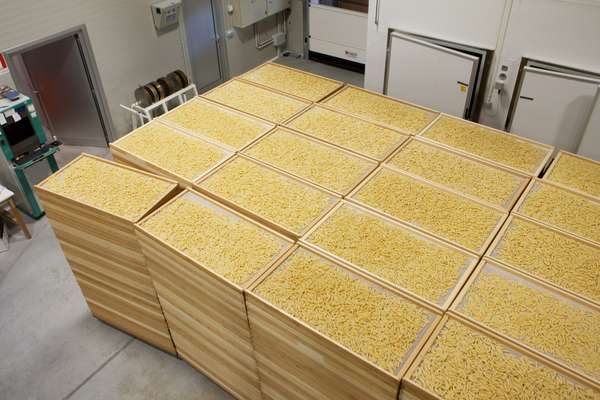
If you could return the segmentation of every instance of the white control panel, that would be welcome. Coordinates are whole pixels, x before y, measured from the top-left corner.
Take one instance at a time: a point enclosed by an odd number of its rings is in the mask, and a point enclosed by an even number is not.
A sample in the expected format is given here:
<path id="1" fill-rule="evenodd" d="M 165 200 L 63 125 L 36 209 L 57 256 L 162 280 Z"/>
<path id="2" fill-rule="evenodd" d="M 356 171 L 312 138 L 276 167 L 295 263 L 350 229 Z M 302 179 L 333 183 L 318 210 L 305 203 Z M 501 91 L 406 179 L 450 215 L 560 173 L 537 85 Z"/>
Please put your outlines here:
<path id="1" fill-rule="evenodd" d="M 181 0 L 164 0 L 153 3 L 151 6 L 152 13 L 154 21 L 155 28 L 158 30 L 162 30 L 167 28 L 178 24 L 180 9 L 181 11 Z"/>

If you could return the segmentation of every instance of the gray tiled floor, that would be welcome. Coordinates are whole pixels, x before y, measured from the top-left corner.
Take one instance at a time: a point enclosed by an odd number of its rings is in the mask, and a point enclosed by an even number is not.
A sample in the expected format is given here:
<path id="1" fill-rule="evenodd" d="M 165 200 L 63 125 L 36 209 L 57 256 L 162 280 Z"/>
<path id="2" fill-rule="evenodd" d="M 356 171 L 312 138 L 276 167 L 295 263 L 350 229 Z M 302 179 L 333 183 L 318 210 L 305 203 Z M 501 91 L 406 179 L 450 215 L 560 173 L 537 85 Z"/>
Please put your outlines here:
<path id="1" fill-rule="evenodd" d="M 37 221 L 27 220 L 33 235 L 33 240 L 27 240 L 14 228 L 8 252 L 0 253 L 0 399 L 21 400 L 71 399 L 75 400 L 126 399 L 186 400 L 191 399 L 215 400 L 232 399 L 229 395 L 205 377 L 183 362 L 95 319 L 90 313 L 46 218 Z M 362 85 L 362 75 L 309 61 L 286 58 L 283 63 L 357 85 Z M 83 151 L 106 158 L 111 157 L 107 148 L 64 146 L 57 158 L 60 166 L 65 165 Z"/>

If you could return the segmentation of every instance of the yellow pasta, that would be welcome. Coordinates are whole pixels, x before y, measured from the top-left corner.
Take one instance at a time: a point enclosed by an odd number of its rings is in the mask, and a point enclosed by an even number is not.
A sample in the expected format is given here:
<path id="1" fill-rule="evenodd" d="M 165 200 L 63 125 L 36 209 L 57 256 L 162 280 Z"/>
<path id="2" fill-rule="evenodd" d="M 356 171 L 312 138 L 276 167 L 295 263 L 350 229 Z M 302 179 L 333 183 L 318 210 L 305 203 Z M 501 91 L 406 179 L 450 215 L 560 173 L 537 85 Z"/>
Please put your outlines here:
<path id="1" fill-rule="evenodd" d="M 243 75 L 242 79 L 248 80 L 292 95 L 316 102 L 341 87 L 341 83 L 293 69 L 269 63 L 261 66 Z"/>
<path id="2" fill-rule="evenodd" d="M 548 281 L 554 284 L 573 291 L 600 303 L 600 248 L 592 246 L 558 232 L 525 220 L 513 219 L 508 229 L 492 255 L 497 259 Z"/>
<path id="3" fill-rule="evenodd" d="M 349 275 L 323 259 L 303 250 L 297 250 L 270 276 L 254 290 L 261 297 L 335 341 L 364 357 L 390 373 L 395 373 L 405 359 L 407 353 L 431 318 L 430 314 L 415 304 L 400 297 L 389 294 Z"/>
<path id="4" fill-rule="evenodd" d="M 333 111 L 317 106 L 301 114 L 287 125 L 300 131 L 381 161 L 403 142 L 408 137 L 393 130 L 376 125 L 348 115 Z"/>
<path id="5" fill-rule="evenodd" d="M 234 112 L 223 107 L 200 98 L 197 98 L 188 102 L 162 117 L 164 120 L 174 124 L 192 134 L 211 139 L 237 150 L 245 146 L 272 128 L 272 125 Z"/>
<path id="6" fill-rule="evenodd" d="M 388 163 L 393 166 L 439 184 L 473 196 L 493 204 L 503 207 L 510 207 L 512 202 L 525 180 L 517 175 L 469 159 L 440 148 L 414 139 L 400 150 Z"/>
<path id="7" fill-rule="evenodd" d="M 542 287 L 520 280 L 505 273 L 483 271 L 468 291 L 459 308 L 460 312 L 492 328 L 550 356 L 563 361 L 570 366 L 596 378 L 600 378 L 600 312 L 575 303 L 564 297 L 560 298 Z"/>
<path id="8" fill-rule="evenodd" d="M 542 165 L 545 158 L 550 151 L 530 142 L 523 140 L 511 135 L 495 131 L 482 125 L 470 123 L 459 119 L 443 116 L 431 126 L 422 136 L 499 163 L 531 173 L 535 173 Z"/>
<path id="9" fill-rule="evenodd" d="M 566 190 L 549 185 L 539 181 L 528 194 L 518 211 L 527 216 L 591 240 L 596 242 L 600 242 L 600 203 Z"/>
<path id="10" fill-rule="evenodd" d="M 84 156 L 52 176 L 44 183 L 43 188 L 73 200 L 92 206 L 134 222 L 138 220 L 168 193 L 175 185 L 171 183 L 106 162 Z"/>
<path id="11" fill-rule="evenodd" d="M 202 96 L 234 108 L 257 116 L 276 123 L 281 123 L 288 119 L 308 106 L 310 103 L 302 101 L 237 80 L 232 80 Z"/>
<path id="12" fill-rule="evenodd" d="M 244 152 L 249 156 L 277 167 L 285 171 L 322 186 L 328 189 L 345 195 L 352 189 L 371 171 L 378 165 L 359 158 L 332 147 L 326 146 L 284 129 L 278 128 L 277 130 L 263 138 Z"/>
<path id="13" fill-rule="evenodd" d="M 340 110 L 352 113 L 368 120 L 381 123 L 386 124 L 394 128 L 406 131 L 412 134 L 417 134 L 427 126 L 436 116 L 434 113 L 388 98 L 356 88 L 348 87 L 326 100 L 325 103 Z"/>
<path id="14" fill-rule="evenodd" d="M 357 200 L 399 219 L 413 224 L 434 234 L 458 243 L 474 251 L 480 250 L 504 215 L 499 211 L 479 204 L 473 201 L 442 190 L 399 173 L 383 168 L 376 176 L 370 179 L 353 197 Z"/>
<path id="15" fill-rule="evenodd" d="M 572 188 L 580 190 L 594 196 L 600 197 L 600 163 L 578 157 L 565 153 L 561 153 L 560 157 L 551 171 L 548 175 L 543 178 L 556 182 Z"/>
<path id="16" fill-rule="evenodd" d="M 241 158 L 237 158 L 224 166 L 200 184 L 201 187 L 214 193 L 270 221 L 277 223 L 294 232 L 298 233 L 310 225 L 335 203 L 336 199 L 332 196 L 252 162 Z"/>
<path id="17" fill-rule="evenodd" d="M 235 284 L 242 285 L 261 271 L 279 255 L 287 243 L 271 233 L 215 205 L 195 197 L 182 197 L 165 207 L 141 224 L 144 229 L 206 267 L 212 270 Z"/>
<path id="18" fill-rule="evenodd" d="M 443 399 L 470 400 L 494 400 L 501 399 L 520 400 L 547 399 L 600 400 L 600 393 L 545 365 L 510 348 L 494 339 L 453 320 L 449 320 L 445 324 L 429 350 L 408 379 Z"/>
<path id="19" fill-rule="evenodd" d="M 435 303 L 443 302 L 456 286 L 466 267 L 474 262 L 473 258 L 459 251 L 426 238 L 347 203 L 338 209 L 307 238 L 308 242 L 312 243 L 395 285 L 406 289 Z"/>
<path id="20" fill-rule="evenodd" d="M 218 147 L 178 132 L 159 123 L 151 122 L 119 140 L 117 146 L 121 149 L 156 165 L 166 170 L 191 180 L 198 177 L 227 157 L 228 153 Z"/>

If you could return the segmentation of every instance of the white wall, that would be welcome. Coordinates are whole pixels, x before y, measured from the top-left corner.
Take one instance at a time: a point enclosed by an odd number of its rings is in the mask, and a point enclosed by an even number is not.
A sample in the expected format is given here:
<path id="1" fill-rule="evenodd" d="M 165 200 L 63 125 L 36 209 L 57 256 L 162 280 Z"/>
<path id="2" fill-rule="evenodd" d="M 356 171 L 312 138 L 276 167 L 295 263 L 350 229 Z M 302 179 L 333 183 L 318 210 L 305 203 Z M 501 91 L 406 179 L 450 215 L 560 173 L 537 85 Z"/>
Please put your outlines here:
<path id="1" fill-rule="evenodd" d="M 504 91 L 496 107 L 489 109 L 483 108 L 480 122 L 499 128 L 504 127 L 521 57 L 527 57 L 600 73 L 600 46 L 597 41 L 600 36 L 600 1 L 596 0 L 380 0 L 380 24 L 375 26 L 375 14 L 377 1 L 370 1 L 366 73 L 365 84 L 368 89 L 383 91 L 386 62 L 387 37 L 388 29 L 394 29 L 480 47 L 496 51 L 490 71 L 490 82 L 494 81 L 501 65 L 509 65 L 508 77 Z M 488 82 L 486 96 L 491 86 Z"/>
<path id="2" fill-rule="evenodd" d="M 0 51 L 44 37 L 81 24 L 86 25 L 116 133 L 123 134 L 130 130 L 130 116 L 119 107 L 120 103 L 129 104 L 134 101 L 133 92 L 138 85 L 148 82 L 175 69 L 183 69 L 184 65 L 182 46 L 178 29 L 158 36 L 155 30 L 150 9 L 151 0 L 22 0 L 16 1 L 0 0 Z"/>
<path id="3" fill-rule="evenodd" d="M 579 69 L 600 73 L 600 2 L 596 0 L 514 0 L 506 31 L 506 37 L 499 50 L 500 55 L 496 64 L 492 66 L 492 76 L 495 77 L 501 65 L 507 65 L 509 69 L 506 84 L 497 113 L 483 112 L 480 119 L 482 123 L 503 128 L 505 123 L 518 72 L 519 65 L 522 57 L 526 57 Z"/>
<path id="4" fill-rule="evenodd" d="M 456 42 L 492 50 L 496 48 L 498 39 L 501 33 L 508 0 L 379 0 L 379 25 L 374 24 L 378 1 L 370 1 L 365 86 L 371 90 L 382 91 L 384 86 L 384 76 L 386 64 L 388 29 L 396 29 L 404 32 Z"/>
<path id="5" fill-rule="evenodd" d="M 252 26 L 242 29 L 233 27 L 233 16 L 226 13 L 226 6 L 232 1 L 228 0 L 218 1 L 224 21 L 224 39 L 227 49 L 227 53 L 230 75 L 232 77 L 239 75 L 277 56 L 277 50 L 272 46 L 268 46 L 262 49 L 257 49 L 254 34 L 254 29 Z M 304 48 L 304 14 L 305 0 L 291 0 L 291 6 L 288 10 L 286 23 L 287 27 L 287 42 L 282 50 L 288 50 L 295 53 L 302 53 Z M 270 19 L 256 24 L 257 32 L 268 32 L 274 25 L 276 17 L 270 17 Z M 228 30 L 232 32 L 233 36 L 229 38 L 226 33 Z"/>

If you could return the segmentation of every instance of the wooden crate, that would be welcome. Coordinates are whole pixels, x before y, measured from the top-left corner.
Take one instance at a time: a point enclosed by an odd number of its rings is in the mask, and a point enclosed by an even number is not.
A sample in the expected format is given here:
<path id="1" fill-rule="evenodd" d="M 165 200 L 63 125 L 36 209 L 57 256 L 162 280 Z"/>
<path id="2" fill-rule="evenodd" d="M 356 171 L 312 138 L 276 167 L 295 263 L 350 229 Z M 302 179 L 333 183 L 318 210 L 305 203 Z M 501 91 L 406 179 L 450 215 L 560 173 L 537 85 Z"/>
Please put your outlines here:
<path id="1" fill-rule="evenodd" d="M 412 137 L 390 156 L 385 162 L 385 166 L 417 175 L 423 179 L 478 201 L 510 211 L 517 201 L 530 180 L 530 176 L 492 163 L 487 162 L 425 140 L 419 137 Z"/>
<path id="2" fill-rule="evenodd" d="M 212 101 L 255 116 L 274 123 L 284 123 L 291 118 L 305 109 L 313 103 L 306 100 L 288 95 L 265 88 L 246 81 L 233 79 L 209 91 L 202 94 L 201 96 Z"/>
<path id="3" fill-rule="evenodd" d="M 507 217 L 507 213 L 502 209 L 478 202 L 408 173 L 381 166 L 355 189 L 348 197 L 349 200 L 369 209 L 437 237 L 467 251 L 482 255 Z"/>
<path id="4" fill-rule="evenodd" d="M 300 242 L 305 246 L 334 259 L 345 266 L 392 286 L 399 291 L 407 292 L 434 307 L 447 310 L 478 262 L 478 256 L 465 251 L 389 218 L 347 201 L 342 201 L 324 218 L 302 237 Z"/>
<path id="5" fill-rule="evenodd" d="M 500 164 L 531 176 L 536 177 L 544 170 L 551 158 L 555 147 L 538 142 L 510 133 L 465 120 L 443 113 L 434 123 L 420 133 L 421 137 L 439 144 L 484 160 Z M 447 124 L 454 124 L 448 128 Z"/>
<path id="6" fill-rule="evenodd" d="M 600 288 L 597 283 L 600 282 L 600 245 L 585 240 L 571 234 L 554 229 L 531 219 L 517 215 L 511 215 L 498 234 L 486 254 L 490 258 L 497 262 L 533 277 L 547 284 L 552 285 L 600 306 Z M 503 254 L 506 248 L 514 252 L 510 254 Z"/>
<path id="7" fill-rule="evenodd" d="M 219 168 L 196 183 L 194 189 L 226 205 L 295 240 L 301 236 L 331 209 L 341 198 L 334 193 L 327 191 L 308 182 L 303 181 L 260 162 L 238 154 L 230 159 Z"/>
<path id="8" fill-rule="evenodd" d="M 265 163 L 277 169 L 336 193 L 341 196 L 348 194 L 377 167 L 377 163 L 369 159 L 328 144 L 284 127 L 277 127 L 243 151 L 246 156 Z"/>
<path id="9" fill-rule="evenodd" d="M 402 381 L 399 400 L 420 400 L 473 399 L 482 397 L 484 392 L 486 398 L 543 398 L 588 399 L 598 395 L 600 388 L 597 384 L 537 355 L 523 347 L 519 346 L 456 315 L 445 315 L 411 366 Z"/>
<path id="10" fill-rule="evenodd" d="M 600 207 L 600 200 L 594 197 L 582 194 L 545 180 L 533 179 L 513 209 L 513 213 L 528 217 L 549 226 L 600 244 Z"/>
<path id="11" fill-rule="evenodd" d="M 139 244 L 135 235 L 134 223 L 175 195 L 177 188 L 176 182 L 85 154 L 80 156 L 59 171 L 36 186 L 36 191 L 43 205 L 53 229 L 92 313 L 98 318 L 169 353 L 176 353 L 171 337 Z M 165 187 L 152 199 L 146 199 L 139 207 L 144 209 L 136 216 L 131 215 L 123 216 L 49 189 L 48 184 L 57 179 L 63 179 L 65 172 L 79 171 L 83 176 L 87 173 L 80 166 L 88 161 L 92 165 L 112 165 L 119 175 L 132 174 L 146 178 L 142 190 L 149 190 L 153 186 Z M 126 191 L 113 193 L 107 183 L 101 180 L 90 191 L 99 191 L 112 198 L 130 196 Z"/>
<path id="12" fill-rule="evenodd" d="M 510 340 L 545 358 L 550 359 L 564 367 L 600 384 L 600 308 L 594 304 L 573 296 L 566 292 L 484 258 L 480 263 L 450 308 L 450 312 L 461 315 L 468 320 Z"/>
<path id="13" fill-rule="evenodd" d="M 194 182 L 212 170 L 234 154 L 232 152 L 197 137 L 186 134 L 154 120 L 109 145 L 114 161 L 177 181 L 182 188 L 191 187 Z"/>
<path id="14" fill-rule="evenodd" d="M 401 378 L 412 360 L 439 320 L 440 313 L 427 305 L 383 286 L 364 276 L 360 276 L 331 260 L 315 254 L 300 246 L 288 257 L 279 261 L 261 280 L 256 282 L 246 293 L 248 312 L 264 398 L 272 400 L 288 400 L 321 399 L 325 400 L 348 399 L 396 399 Z M 378 364 L 346 346 L 327 332 L 322 333 L 317 326 L 292 314 L 294 313 L 267 299 L 263 292 L 271 280 L 292 269 L 299 268 L 292 263 L 295 257 L 308 257 L 316 262 L 315 270 L 322 271 L 327 275 L 316 275 L 307 285 L 319 284 L 320 297 L 313 297 L 312 292 L 304 292 L 300 295 L 291 297 L 301 302 L 314 302 L 320 304 L 315 310 L 329 310 L 328 306 L 333 300 L 326 295 L 333 290 L 344 293 L 327 282 L 329 278 L 337 285 L 347 285 L 370 301 L 369 295 L 385 300 L 385 305 L 381 304 L 381 319 L 374 318 L 381 325 L 388 322 L 398 330 L 397 334 L 386 335 L 386 339 L 395 340 L 394 346 L 407 346 L 404 351 L 379 343 L 372 348 L 374 352 L 384 350 L 395 355 L 383 363 Z M 358 319 L 363 323 L 368 322 L 357 315 L 345 300 L 334 314 L 329 314 L 333 320 L 330 324 L 335 325 L 345 318 L 349 320 Z M 406 327 L 401 337 L 399 326 L 394 324 L 393 318 L 401 314 L 412 327 Z M 367 331 L 372 333 L 360 337 L 368 337 L 362 345 L 368 344 L 379 332 L 379 328 L 369 324 Z M 395 313 L 389 309 L 391 303 L 406 310 Z M 290 282 L 290 288 L 298 288 L 296 282 Z M 394 365 L 394 371 L 382 365 Z M 356 343 L 354 349 L 358 349 L 361 345 Z M 288 276 L 283 279 L 295 279 Z M 364 305 L 358 301 L 355 305 Z"/>
<path id="15" fill-rule="evenodd" d="M 195 98 L 173 109 L 156 119 L 160 122 L 223 147 L 233 152 L 241 150 L 275 127 L 274 124 L 260 118 L 230 108 L 200 97 Z"/>
<path id="16" fill-rule="evenodd" d="M 403 101 L 361 88 L 348 85 L 321 102 L 337 110 L 343 111 L 354 115 L 358 117 L 398 131 L 408 135 L 416 135 L 432 123 L 439 114 L 438 112 L 427 108 Z"/>
<path id="17" fill-rule="evenodd" d="M 561 149 L 548 169 L 544 174 L 543 179 L 568 188 L 579 193 L 595 197 L 600 200 L 600 162 L 565 151 Z"/>
<path id="18" fill-rule="evenodd" d="M 383 161 L 396 149 L 408 139 L 407 135 L 381 125 L 366 121 L 352 115 L 335 109 L 322 102 L 312 106 L 287 122 L 286 126 L 307 135 L 379 162 Z"/>
<path id="19" fill-rule="evenodd" d="M 239 79 L 253 83 L 275 91 L 301 98 L 308 101 L 317 102 L 327 97 L 341 88 L 345 84 L 342 82 L 272 62 L 266 62 L 238 77 Z"/>
<path id="20" fill-rule="evenodd" d="M 260 387 L 249 327 L 244 296 L 244 290 L 292 247 L 292 241 L 238 213 L 211 200 L 194 191 L 186 191 L 136 225 L 136 230 L 179 355 L 238 399 L 261 399 Z M 256 259 L 255 264 L 241 275 L 235 275 L 240 270 L 226 271 L 227 266 L 239 268 L 248 266 Z M 180 235 L 170 231 L 178 220 L 184 221 L 179 227 L 185 231 Z M 245 243 L 246 248 L 242 249 L 233 247 Z M 243 261 L 234 261 L 242 253 Z M 268 250 L 263 254 L 261 244 Z M 201 236 L 194 236 L 193 229 Z"/>

